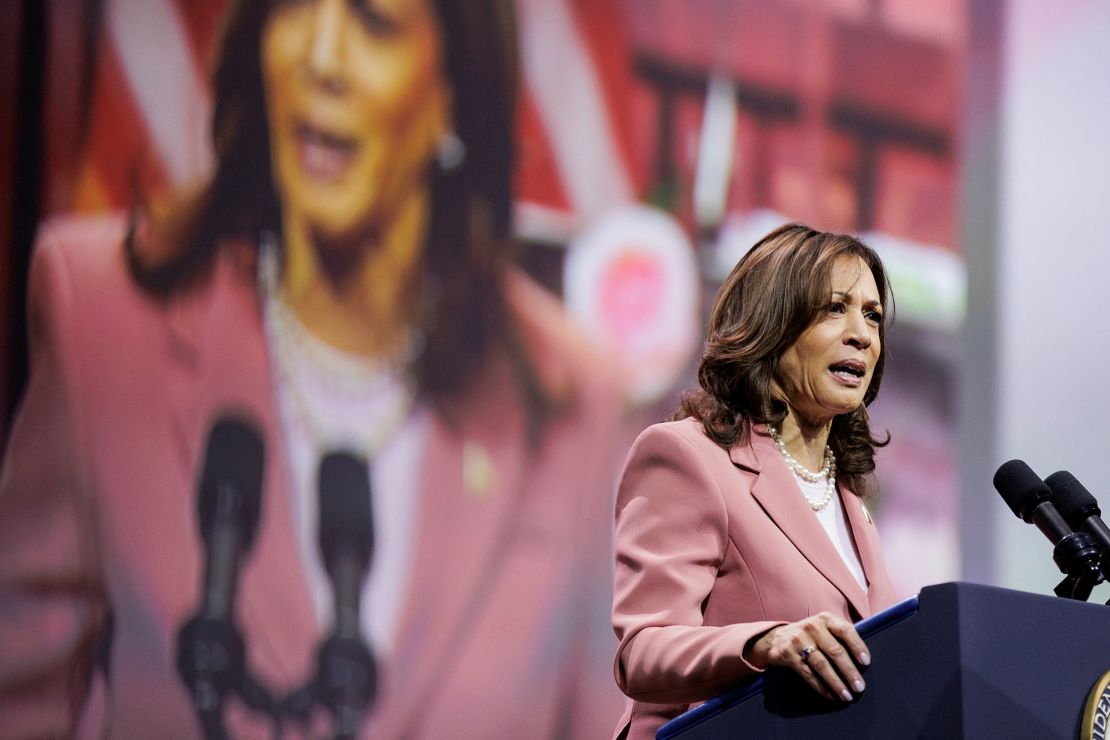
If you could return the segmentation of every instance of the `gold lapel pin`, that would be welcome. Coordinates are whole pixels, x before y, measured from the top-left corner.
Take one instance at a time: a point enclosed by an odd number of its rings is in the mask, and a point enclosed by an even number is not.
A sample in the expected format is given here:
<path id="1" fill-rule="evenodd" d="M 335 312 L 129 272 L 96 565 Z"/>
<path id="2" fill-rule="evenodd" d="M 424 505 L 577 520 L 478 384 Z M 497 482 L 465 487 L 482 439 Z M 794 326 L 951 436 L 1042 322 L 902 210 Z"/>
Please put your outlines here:
<path id="1" fill-rule="evenodd" d="M 469 440 L 464 442 L 462 454 L 462 470 L 464 487 L 467 492 L 478 497 L 483 497 L 491 493 L 496 481 L 496 472 L 491 457 L 483 446 L 475 442 Z"/>

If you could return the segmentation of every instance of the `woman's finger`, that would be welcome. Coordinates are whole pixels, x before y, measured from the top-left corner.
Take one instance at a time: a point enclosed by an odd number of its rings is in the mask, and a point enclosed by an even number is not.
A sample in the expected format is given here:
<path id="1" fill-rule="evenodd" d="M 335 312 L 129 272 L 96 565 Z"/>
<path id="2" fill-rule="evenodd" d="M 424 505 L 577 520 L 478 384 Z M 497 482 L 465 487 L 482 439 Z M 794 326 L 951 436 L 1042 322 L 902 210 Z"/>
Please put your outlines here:
<path id="1" fill-rule="evenodd" d="M 858 694 L 865 689 L 865 683 L 849 650 L 830 632 L 826 632 L 818 638 L 817 647 L 831 668 L 841 682 L 840 686 L 845 686 Z M 837 694 L 849 702 L 852 698 L 851 693 L 843 694 L 839 686 L 830 684 Z"/>
<path id="2" fill-rule="evenodd" d="M 854 697 L 831 660 L 827 657 L 822 648 L 818 647 L 816 651 L 809 654 L 804 660 L 805 666 L 820 679 L 830 692 L 844 701 L 850 702 Z"/>
<path id="3" fill-rule="evenodd" d="M 837 697 L 832 694 L 821 679 L 812 671 L 806 663 L 802 662 L 792 667 L 813 690 L 829 701 L 836 701 Z"/>
<path id="4" fill-rule="evenodd" d="M 852 624 L 846 620 L 830 615 L 825 620 L 830 632 L 837 638 L 850 650 L 855 661 L 860 665 L 866 666 L 870 664 L 870 656 L 866 645 Z"/>
<path id="5" fill-rule="evenodd" d="M 822 653 L 839 680 L 830 682 L 830 686 L 837 694 L 851 701 L 851 694 L 844 695 L 841 687 L 845 686 L 858 693 L 864 690 L 865 684 L 856 662 L 858 655 L 866 653 L 866 647 L 851 623 L 841 617 L 827 612 L 823 612 L 807 622 L 805 628 L 815 645 Z M 818 669 L 818 674 L 824 676 L 825 672 Z"/>

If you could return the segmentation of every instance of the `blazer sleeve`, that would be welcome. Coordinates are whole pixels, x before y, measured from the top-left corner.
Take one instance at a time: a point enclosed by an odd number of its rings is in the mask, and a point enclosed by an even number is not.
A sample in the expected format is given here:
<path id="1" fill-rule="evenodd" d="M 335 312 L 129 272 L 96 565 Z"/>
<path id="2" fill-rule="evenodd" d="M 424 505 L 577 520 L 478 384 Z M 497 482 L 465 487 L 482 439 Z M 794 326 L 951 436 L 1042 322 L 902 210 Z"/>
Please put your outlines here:
<path id="1" fill-rule="evenodd" d="M 634 445 L 619 483 L 616 508 L 613 626 L 619 640 L 614 669 L 617 683 L 627 696 L 640 701 L 656 703 L 702 702 L 760 670 L 741 656 L 746 641 L 784 622 L 763 621 L 720 626 L 704 626 L 702 608 L 710 594 L 729 545 L 726 511 L 721 487 L 694 446 L 667 425 L 656 425 L 643 432 Z"/>
<path id="2" fill-rule="evenodd" d="M 89 686 L 94 645 L 105 617 L 89 499 L 82 494 L 78 444 L 71 403 L 72 376 L 77 370 L 65 347 L 73 297 L 72 285 L 62 253 L 50 239 L 40 237 L 33 256 L 30 281 L 29 329 L 31 348 L 31 377 L 9 440 L 0 477 L 0 721 L 5 737 L 72 737 Z"/>

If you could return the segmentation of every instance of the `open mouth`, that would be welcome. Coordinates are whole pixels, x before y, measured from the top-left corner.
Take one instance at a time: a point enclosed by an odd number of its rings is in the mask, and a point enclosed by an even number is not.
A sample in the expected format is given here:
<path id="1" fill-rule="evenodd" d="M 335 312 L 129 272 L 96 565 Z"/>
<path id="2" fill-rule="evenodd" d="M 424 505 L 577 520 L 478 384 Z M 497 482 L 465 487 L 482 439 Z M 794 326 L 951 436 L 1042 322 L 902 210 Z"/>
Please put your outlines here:
<path id="1" fill-rule="evenodd" d="M 328 132 L 300 121 L 294 130 L 300 167 L 305 174 L 314 179 L 329 183 L 341 180 L 350 167 L 355 157 L 356 140 Z"/>
<path id="2" fill-rule="evenodd" d="M 852 386 L 860 386 L 866 373 L 866 365 L 860 361 L 854 360 L 846 360 L 834 364 L 829 367 L 831 374 L 843 383 Z"/>

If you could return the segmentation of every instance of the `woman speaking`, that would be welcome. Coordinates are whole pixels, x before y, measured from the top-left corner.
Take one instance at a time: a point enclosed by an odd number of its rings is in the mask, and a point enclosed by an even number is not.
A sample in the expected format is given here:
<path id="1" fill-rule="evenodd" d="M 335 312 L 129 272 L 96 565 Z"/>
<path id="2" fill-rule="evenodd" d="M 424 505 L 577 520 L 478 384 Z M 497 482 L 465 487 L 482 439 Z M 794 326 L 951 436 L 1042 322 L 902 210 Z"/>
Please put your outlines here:
<path id="1" fill-rule="evenodd" d="M 213 715 L 211 698 L 189 691 L 175 669 L 175 639 L 196 609 L 205 562 L 194 495 L 208 429 L 228 410 L 253 419 L 266 449 L 259 529 L 238 578 L 233 614 L 244 644 L 246 670 L 282 702 L 270 710 L 287 730 L 302 723 L 299 698 L 341 613 L 376 659 L 376 691 L 365 693 L 363 737 L 590 737 L 606 731 L 621 699 L 605 675 L 610 471 L 605 451 L 616 442 L 616 394 L 555 300 L 511 263 L 516 40 L 511 2 L 438 0 L 245 0 L 232 5 L 213 79 L 215 170 L 202 188 L 130 218 L 69 219 L 45 225 L 36 246 L 30 284 L 31 375 L 0 476 L 0 723 L 5 737 L 196 737 L 195 706 Z M 340 449 L 365 460 L 372 519 L 359 530 L 369 573 L 361 585 L 361 611 L 340 610 L 318 540 L 319 462 Z M 271 737 L 272 718 L 230 695 L 224 720 L 232 737 Z"/>
<path id="2" fill-rule="evenodd" d="M 883 370 L 888 280 L 877 254 L 856 239 L 791 223 L 767 235 L 737 264 L 717 295 L 699 375 L 700 388 L 685 397 L 676 419 L 645 429 L 632 448 L 618 488 L 613 623 L 619 642 L 614 668 L 618 684 L 631 700 L 617 728 L 617 737 L 650 738 L 665 721 L 772 665 L 791 668 L 826 699 L 848 702 L 866 687 L 860 669 L 871 660 L 852 623 L 894 602 L 875 527 L 862 499 L 871 492 L 875 448 L 866 408 L 878 391 Z"/>

